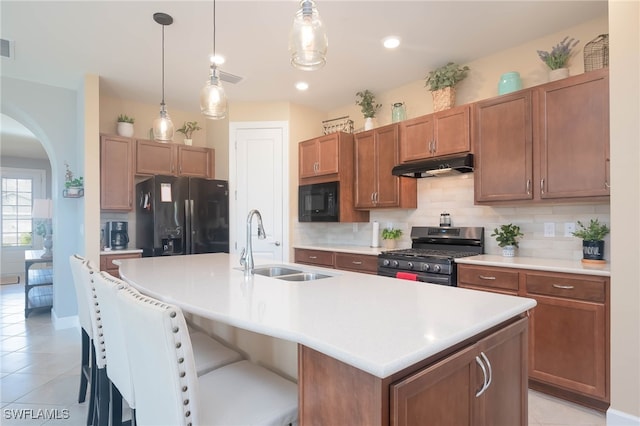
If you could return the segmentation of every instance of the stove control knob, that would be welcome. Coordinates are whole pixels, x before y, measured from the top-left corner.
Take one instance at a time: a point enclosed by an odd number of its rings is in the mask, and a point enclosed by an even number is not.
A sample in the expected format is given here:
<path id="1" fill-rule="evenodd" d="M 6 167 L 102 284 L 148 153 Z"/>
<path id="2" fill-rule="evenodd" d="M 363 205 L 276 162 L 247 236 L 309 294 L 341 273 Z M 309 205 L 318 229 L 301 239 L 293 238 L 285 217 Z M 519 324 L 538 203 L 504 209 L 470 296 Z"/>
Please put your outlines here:
<path id="1" fill-rule="evenodd" d="M 435 264 L 433 270 L 434 268 L 434 272 L 440 272 L 441 268 L 440 265 Z"/>
<path id="2" fill-rule="evenodd" d="M 384 259 L 383 262 L 383 266 L 389 266 L 390 262 L 388 259 Z"/>
<path id="3" fill-rule="evenodd" d="M 414 264 L 412 262 L 408 262 L 407 265 L 408 269 L 412 269 L 414 268 Z"/>
<path id="4" fill-rule="evenodd" d="M 397 260 L 393 260 L 392 262 L 392 266 L 396 268 L 399 266 L 399 262 Z"/>
<path id="5" fill-rule="evenodd" d="M 426 263 L 422 265 L 422 270 L 425 271 L 429 271 L 430 269 L 430 265 Z"/>

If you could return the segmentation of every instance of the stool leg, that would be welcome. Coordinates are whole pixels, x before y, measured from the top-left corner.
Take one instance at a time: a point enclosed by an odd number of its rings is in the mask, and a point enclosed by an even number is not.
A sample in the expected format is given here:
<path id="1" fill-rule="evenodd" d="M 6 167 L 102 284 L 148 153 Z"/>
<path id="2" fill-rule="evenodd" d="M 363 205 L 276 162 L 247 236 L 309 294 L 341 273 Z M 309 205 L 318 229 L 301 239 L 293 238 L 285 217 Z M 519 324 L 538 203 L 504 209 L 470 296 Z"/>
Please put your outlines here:
<path id="1" fill-rule="evenodd" d="M 95 425 L 95 419 L 96 415 L 95 410 L 95 404 L 97 396 L 97 367 L 95 361 L 95 349 L 92 343 L 90 346 L 91 352 L 90 380 L 90 396 L 87 419 L 87 426 Z"/>
<path id="2" fill-rule="evenodd" d="M 111 426 L 122 426 L 122 419 L 123 415 L 122 402 L 123 398 L 116 386 L 112 382 L 111 387 Z"/>
<path id="3" fill-rule="evenodd" d="M 88 335 L 85 330 L 81 327 L 82 333 L 81 364 L 80 387 L 79 391 L 78 402 L 81 403 L 85 402 L 86 398 L 87 387 L 89 379 L 90 369 L 89 363 L 90 361 L 90 347 L 91 343 Z"/>
<path id="4" fill-rule="evenodd" d="M 96 422 L 94 422 L 94 426 L 109 426 L 109 415 L 110 393 L 110 382 L 106 373 L 106 368 L 103 368 L 98 370 L 98 392 L 97 394 L 98 398 L 96 402 L 97 406 L 96 412 L 97 416 Z"/>

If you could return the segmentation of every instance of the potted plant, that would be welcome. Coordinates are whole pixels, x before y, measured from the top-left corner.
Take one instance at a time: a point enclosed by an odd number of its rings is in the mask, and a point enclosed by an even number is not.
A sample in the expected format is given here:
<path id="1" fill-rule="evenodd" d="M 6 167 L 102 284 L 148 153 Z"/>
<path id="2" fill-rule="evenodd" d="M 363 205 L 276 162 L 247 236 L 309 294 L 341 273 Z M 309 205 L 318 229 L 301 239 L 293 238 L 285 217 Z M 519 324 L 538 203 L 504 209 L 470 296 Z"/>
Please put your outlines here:
<path id="1" fill-rule="evenodd" d="M 184 122 L 182 127 L 176 130 L 185 135 L 184 141 L 185 145 L 192 145 L 192 133 L 198 130 L 201 130 L 201 128 L 195 120 L 191 122 Z"/>
<path id="2" fill-rule="evenodd" d="M 364 130 L 371 130 L 374 126 L 373 119 L 378 110 L 383 105 L 375 103 L 375 97 L 373 93 L 367 89 L 368 90 L 356 92 L 357 99 L 355 103 L 361 107 L 361 111 L 365 119 Z"/>
<path id="3" fill-rule="evenodd" d="M 496 238 L 497 243 L 503 250 L 503 256 L 508 257 L 515 257 L 515 250 L 518 246 L 518 239 L 524 235 L 521 231 L 519 226 L 510 223 L 501 225 L 499 228 L 495 228 L 491 236 Z"/>
<path id="4" fill-rule="evenodd" d="M 570 58 L 575 52 L 571 51 L 578 45 L 579 40 L 569 39 L 569 37 L 565 37 L 560 43 L 554 46 L 550 52 L 538 50 L 537 52 L 539 57 L 550 69 L 549 76 L 549 81 L 553 81 L 570 76 L 567 65 Z"/>
<path id="5" fill-rule="evenodd" d="M 573 236 L 583 239 L 583 260 L 590 260 L 603 261 L 604 257 L 604 237 L 609 234 L 610 229 L 606 224 L 600 223 L 598 219 L 591 219 L 589 225 L 584 225 L 581 221 L 577 221 L 579 229 L 572 233 Z"/>
<path id="6" fill-rule="evenodd" d="M 73 172 L 70 169 L 68 163 L 65 162 L 66 171 L 65 174 L 65 189 L 63 192 L 63 197 L 79 197 L 83 196 L 84 190 L 84 184 L 83 177 L 74 178 Z"/>
<path id="7" fill-rule="evenodd" d="M 135 121 L 134 117 L 129 117 L 125 114 L 120 114 L 117 119 L 117 131 L 118 135 L 126 137 L 132 137 L 134 133 L 134 129 L 133 125 Z"/>
<path id="8" fill-rule="evenodd" d="M 403 233 L 401 229 L 393 228 L 385 228 L 382 232 L 382 237 L 384 241 L 385 248 L 390 249 L 395 248 L 396 244 L 396 240 L 400 238 Z"/>
<path id="9" fill-rule="evenodd" d="M 449 63 L 430 72 L 425 79 L 425 85 L 432 93 L 434 111 L 441 111 L 455 106 L 455 85 L 466 78 L 470 68 L 467 66 L 462 67 L 450 61 Z"/>

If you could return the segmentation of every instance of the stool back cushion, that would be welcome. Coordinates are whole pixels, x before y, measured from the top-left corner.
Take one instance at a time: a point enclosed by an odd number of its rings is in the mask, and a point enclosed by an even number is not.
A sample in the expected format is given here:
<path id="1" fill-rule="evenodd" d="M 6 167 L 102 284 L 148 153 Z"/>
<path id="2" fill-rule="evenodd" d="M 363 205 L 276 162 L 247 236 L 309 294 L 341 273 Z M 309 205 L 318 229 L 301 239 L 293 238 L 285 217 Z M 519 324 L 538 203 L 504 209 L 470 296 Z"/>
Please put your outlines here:
<path id="1" fill-rule="evenodd" d="M 136 424 L 142 426 L 178 425 L 199 424 L 197 408 L 198 400 L 198 383 L 192 349 L 185 319 L 179 308 L 140 294 L 128 286 L 117 292 L 118 304 L 122 321 L 126 324 L 125 333 L 135 392 L 136 406 Z"/>
<path id="2" fill-rule="evenodd" d="M 107 375 L 111 381 L 118 389 L 131 408 L 135 408 L 134 392 L 128 353 L 124 332 L 125 325 L 122 321 L 118 309 L 117 291 L 129 287 L 127 283 L 104 272 L 93 274 L 93 281 L 95 292 L 100 309 L 105 343 L 108 359 Z"/>
<path id="3" fill-rule="evenodd" d="M 80 324 L 90 338 L 92 338 L 92 331 L 91 320 L 89 314 L 88 298 L 86 294 L 88 287 L 85 283 L 81 282 L 81 277 L 75 275 L 81 268 L 74 268 L 72 263 L 76 262 L 80 266 L 85 260 L 84 258 L 76 254 L 71 256 L 70 257 L 70 262 L 72 266 L 73 281 L 78 309 L 78 315 Z"/>

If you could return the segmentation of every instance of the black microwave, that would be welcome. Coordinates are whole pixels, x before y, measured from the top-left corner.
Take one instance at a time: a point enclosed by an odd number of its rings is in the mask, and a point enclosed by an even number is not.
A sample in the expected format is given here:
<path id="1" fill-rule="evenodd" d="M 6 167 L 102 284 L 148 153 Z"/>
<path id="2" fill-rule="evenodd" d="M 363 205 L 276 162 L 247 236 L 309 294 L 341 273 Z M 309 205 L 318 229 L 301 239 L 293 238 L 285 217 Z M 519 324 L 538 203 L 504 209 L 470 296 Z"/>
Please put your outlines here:
<path id="1" fill-rule="evenodd" d="M 299 222 L 339 222 L 339 182 L 331 182 L 327 183 L 313 184 L 299 186 Z"/>

